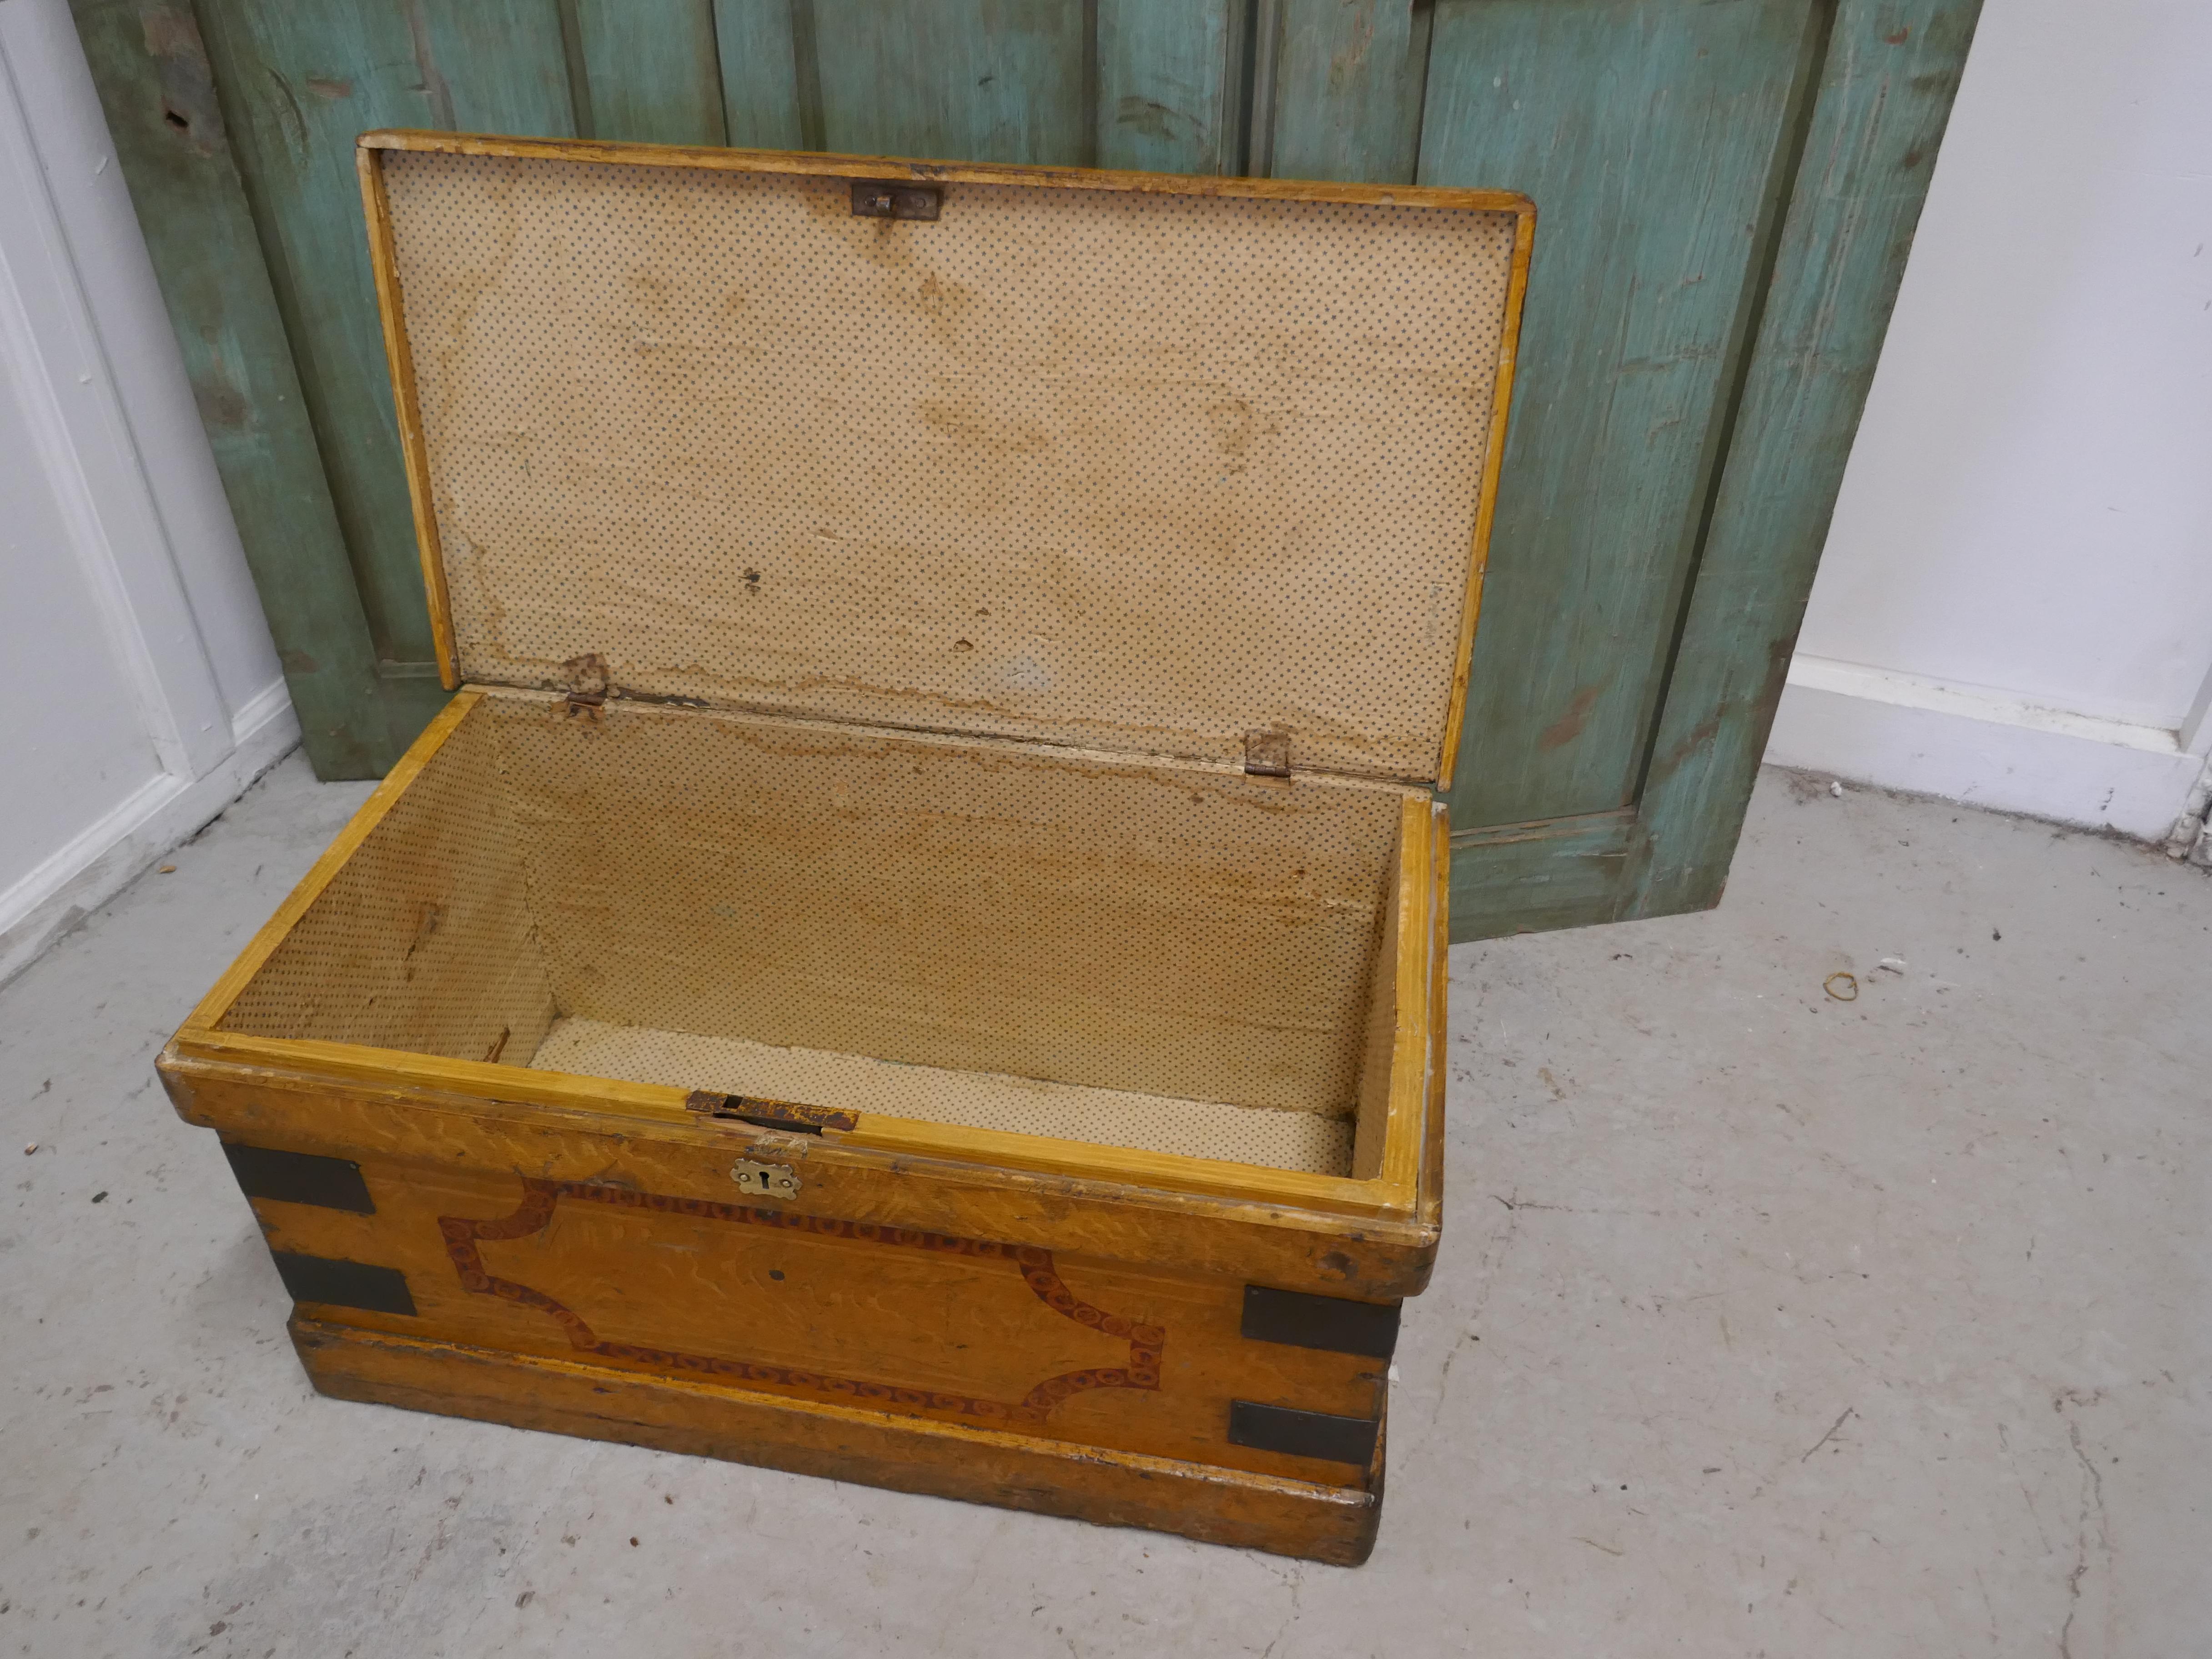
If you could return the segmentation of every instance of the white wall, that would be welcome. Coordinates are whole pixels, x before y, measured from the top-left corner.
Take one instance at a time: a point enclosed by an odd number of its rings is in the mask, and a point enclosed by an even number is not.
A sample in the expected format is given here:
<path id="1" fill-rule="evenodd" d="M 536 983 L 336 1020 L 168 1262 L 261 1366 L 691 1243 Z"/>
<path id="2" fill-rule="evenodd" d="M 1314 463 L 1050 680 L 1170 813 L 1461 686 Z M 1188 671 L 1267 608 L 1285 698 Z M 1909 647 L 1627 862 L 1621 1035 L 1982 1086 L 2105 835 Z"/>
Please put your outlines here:
<path id="1" fill-rule="evenodd" d="M 0 979 L 216 814 L 297 740 L 298 729 L 64 0 L 0 0 L 0 663 L 6 665 L 8 709 L 0 733 Z"/>
<path id="2" fill-rule="evenodd" d="M 2212 736 L 2202 711 L 2212 671 L 2212 3 L 2192 0 L 1987 0 L 1834 520 L 1767 758 L 1873 782 L 2156 837 L 2168 832 Z"/>

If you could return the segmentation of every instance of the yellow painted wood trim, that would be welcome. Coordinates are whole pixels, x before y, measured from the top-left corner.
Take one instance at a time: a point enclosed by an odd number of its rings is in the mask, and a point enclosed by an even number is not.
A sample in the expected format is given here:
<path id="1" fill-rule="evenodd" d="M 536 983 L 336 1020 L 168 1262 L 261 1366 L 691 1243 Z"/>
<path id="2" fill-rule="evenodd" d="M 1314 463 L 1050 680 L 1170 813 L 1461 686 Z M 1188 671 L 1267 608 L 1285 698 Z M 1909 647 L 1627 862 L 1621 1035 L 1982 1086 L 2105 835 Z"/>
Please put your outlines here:
<path id="1" fill-rule="evenodd" d="M 269 920 L 221 976 L 180 1028 L 179 1036 L 210 1032 L 297 921 L 380 822 L 484 695 L 481 690 L 463 690 L 434 717 Z"/>
<path id="2" fill-rule="evenodd" d="M 1532 252 L 1536 208 L 1525 198 L 1518 198 L 1516 232 L 1506 301 L 1487 449 L 1473 536 L 1469 576 L 1437 780 L 1440 789 L 1451 787 L 1462 738 L 1474 641 L 1480 611 L 1507 430 L 1517 355 L 1517 345 Z"/>
<path id="3" fill-rule="evenodd" d="M 382 150 L 364 143 L 356 153 L 378 305 L 394 396 L 394 402 L 431 624 L 434 653 L 442 685 L 450 691 L 461 684 L 445 565 L 436 520 L 410 342 L 406 332 L 388 199 L 381 168 Z"/>
<path id="4" fill-rule="evenodd" d="M 838 1138 L 841 1144 L 1130 1185 L 1358 1216 L 1403 1217 L 1413 1213 L 1412 1194 L 1394 1189 L 1387 1180 L 1366 1181 L 1108 1146 L 1088 1143 L 862 1113 L 858 1128 Z"/>
<path id="5" fill-rule="evenodd" d="M 780 151 L 702 148 L 580 139 L 534 138 L 394 128 L 363 133 L 358 142 L 362 150 L 396 150 L 856 179 L 907 179 L 932 183 L 971 183 L 1200 196 L 1488 210 L 1533 215 L 1533 204 L 1518 192 L 1450 187 L 1371 185 L 939 161 Z"/>
<path id="6" fill-rule="evenodd" d="M 673 1086 L 635 1083 L 319 1040 L 257 1036 L 216 1030 L 180 1030 L 173 1048 L 185 1059 L 270 1067 L 381 1087 L 410 1086 L 510 1103 L 562 1106 L 695 1127 L 701 1121 L 684 1106 L 688 1091 Z"/>
<path id="7" fill-rule="evenodd" d="M 1411 1183 L 1354 1180 L 865 1113 L 857 1129 L 825 1138 L 825 1144 L 1220 1198 L 1357 1216 L 1411 1217 L 1415 1205 Z M 416 1087 L 502 1103 L 558 1106 L 630 1119 L 696 1127 L 702 1121 L 685 1106 L 688 1090 L 315 1040 L 253 1036 L 190 1026 L 178 1034 L 171 1050 L 181 1060 L 307 1073 L 375 1087 Z"/>
<path id="8" fill-rule="evenodd" d="M 1398 951 L 1395 969 L 1395 1028 L 1383 1149 L 1378 1185 L 1403 1195 L 1410 1209 L 1419 1186 L 1425 1125 L 1431 1048 L 1434 838 L 1430 803 L 1409 799 L 1401 806 L 1400 869 L 1396 896 Z"/>
<path id="9" fill-rule="evenodd" d="M 1442 1213 L 1446 1088 L 1449 1059 L 1449 887 L 1451 845 L 1449 808 L 1440 801 L 1432 805 L 1431 819 L 1433 856 L 1429 1004 L 1430 1034 L 1419 1204 L 1421 1220 L 1431 1224 L 1439 1224 Z"/>

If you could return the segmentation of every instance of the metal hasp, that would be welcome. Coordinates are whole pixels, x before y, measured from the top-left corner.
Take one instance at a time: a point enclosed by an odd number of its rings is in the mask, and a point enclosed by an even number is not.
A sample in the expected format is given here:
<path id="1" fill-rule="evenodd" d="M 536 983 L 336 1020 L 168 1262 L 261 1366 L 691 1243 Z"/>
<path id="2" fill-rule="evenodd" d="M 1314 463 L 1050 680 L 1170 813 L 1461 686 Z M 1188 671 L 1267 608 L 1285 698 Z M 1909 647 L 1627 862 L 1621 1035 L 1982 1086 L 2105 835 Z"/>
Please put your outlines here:
<path id="1" fill-rule="evenodd" d="M 852 181 L 852 213 L 855 216 L 900 220 L 935 222 L 940 217 L 944 191 L 942 186 L 881 181 Z"/>
<path id="2" fill-rule="evenodd" d="M 696 1090 L 686 1097 L 686 1109 L 699 1115 L 744 1122 L 757 1127 L 802 1134 L 820 1136 L 824 1130 L 849 1131 L 858 1128 L 859 1116 L 851 1111 Z"/>

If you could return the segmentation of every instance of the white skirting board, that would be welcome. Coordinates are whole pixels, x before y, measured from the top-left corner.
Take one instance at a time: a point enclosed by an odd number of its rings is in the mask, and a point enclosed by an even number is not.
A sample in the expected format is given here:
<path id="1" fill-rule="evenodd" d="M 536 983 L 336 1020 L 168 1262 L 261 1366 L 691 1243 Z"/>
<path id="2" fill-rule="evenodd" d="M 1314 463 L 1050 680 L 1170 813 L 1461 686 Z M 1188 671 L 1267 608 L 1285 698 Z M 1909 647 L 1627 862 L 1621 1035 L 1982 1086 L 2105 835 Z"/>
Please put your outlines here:
<path id="1" fill-rule="evenodd" d="M 1853 781 L 2161 842 L 2168 836 L 2205 761 L 2183 747 L 2177 732 L 2039 707 L 2004 693 L 1943 684 L 1910 676 L 1800 655 L 1793 662 L 1765 757 L 1771 763 Z"/>
<path id="2" fill-rule="evenodd" d="M 3 984 L 89 913 L 220 814 L 263 774 L 298 744 L 300 726 L 283 684 L 279 680 L 252 699 L 234 723 L 233 752 L 208 773 L 196 779 L 159 774 L 0 894 L 0 984 Z"/>

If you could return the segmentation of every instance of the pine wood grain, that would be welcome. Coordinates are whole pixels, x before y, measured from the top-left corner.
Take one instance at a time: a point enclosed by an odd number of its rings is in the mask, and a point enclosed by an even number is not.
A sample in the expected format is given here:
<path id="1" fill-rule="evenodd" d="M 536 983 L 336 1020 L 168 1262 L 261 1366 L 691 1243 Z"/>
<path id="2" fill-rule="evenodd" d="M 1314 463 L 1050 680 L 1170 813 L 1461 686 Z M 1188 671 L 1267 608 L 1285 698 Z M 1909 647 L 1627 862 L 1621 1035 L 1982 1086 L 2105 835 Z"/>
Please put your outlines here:
<path id="1" fill-rule="evenodd" d="M 1371 1179 L 1380 1173 L 1391 1106 L 1394 1063 L 1396 1060 L 1401 975 L 1394 970 L 1376 973 L 1370 988 L 1356 1112 L 1352 1173 L 1360 1179 Z M 1392 850 L 1386 886 L 1392 897 L 1382 914 L 1378 963 L 1395 963 L 1403 953 L 1404 891 L 1409 873 L 1403 837 Z"/>
<path id="2" fill-rule="evenodd" d="M 441 1165 L 361 1163 L 373 1214 L 257 1199 L 254 1212 L 272 1251 L 377 1264 L 404 1274 L 415 1311 L 404 1315 L 316 1304 L 313 1316 L 336 1323 L 637 1371 L 709 1373 L 735 1385 L 798 1401 L 867 1401 L 884 1413 L 1335 1484 L 1358 1479 L 1354 1467 L 1235 1444 L 1228 1437 L 1231 1401 L 1240 1399 L 1367 1419 L 1380 1412 L 1387 1360 L 1243 1336 L 1243 1280 L 1155 1263 L 1124 1262 L 969 1236 L 850 1225 L 808 1201 L 708 1200 L 609 1182 L 552 1182 Z"/>
<path id="3" fill-rule="evenodd" d="M 1444 1145 L 1447 1081 L 1449 1061 L 1449 1000 L 1450 888 L 1452 853 L 1448 807 L 1438 802 L 1431 809 L 1434 884 L 1431 911 L 1431 1009 L 1426 1105 L 1416 1209 L 1417 1217 L 1424 1225 L 1441 1226 L 1444 1192 Z"/>
<path id="4" fill-rule="evenodd" d="M 787 1135 L 685 1112 L 681 1091 L 457 1062 L 410 1063 L 392 1054 L 210 1036 L 179 1035 L 160 1060 L 161 1077 L 180 1117 L 254 1145 L 338 1156 L 539 1176 L 548 1179 L 627 1181 L 644 1190 L 726 1201 L 732 1158 L 760 1156 L 798 1168 L 811 1210 L 849 1219 L 990 1238 L 1137 1264 L 1151 1262 L 1280 1286 L 1382 1300 L 1418 1294 L 1429 1277 L 1439 1232 L 1414 1195 L 1392 1208 L 1331 1208 L 1324 1178 L 1273 1171 L 1238 1171 L 1266 1179 L 1238 1191 L 1171 1185 L 1194 1160 L 1092 1161 L 1091 1168 L 1022 1168 L 987 1132 L 917 1133 L 910 1138 Z"/>
<path id="5" fill-rule="evenodd" d="M 1389 877 L 1392 900 L 1384 915 L 1366 1026 L 1366 1049 L 1361 1073 L 1352 1175 L 1358 1180 L 1379 1180 L 1393 1191 L 1413 1194 L 1419 1178 L 1429 1091 L 1431 1030 L 1444 1012 L 1436 1000 L 1432 967 L 1431 908 L 1436 902 L 1434 815 L 1429 801 L 1408 799 L 1403 805 Z"/>
<path id="6" fill-rule="evenodd" d="M 1440 789 L 1449 791 L 1454 783 L 1463 744 L 1470 673 L 1495 523 L 1518 357 L 1520 333 L 1533 250 L 1535 218 L 1533 210 L 1519 216 L 1506 307 L 1509 325 L 1501 342 L 1488 447 L 1472 538 L 1472 554 L 1437 782 Z"/>
<path id="7" fill-rule="evenodd" d="M 1381 1137 L 1370 1133 L 1366 1144 L 1377 1152 L 1372 1176 L 1387 1190 L 1412 1199 L 1418 1187 L 1429 1097 L 1430 1030 L 1444 1012 L 1433 1003 L 1431 908 L 1437 900 L 1433 817 L 1429 801 L 1408 799 L 1401 806 L 1399 881 L 1395 913 L 1396 944 L 1378 963 L 1377 977 L 1387 971 L 1395 977 L 1394 1012 L 1385 1113 Z M 1355 1177 L 1366 1173 L 1360 1159 L 1355 1162 Z"/>

